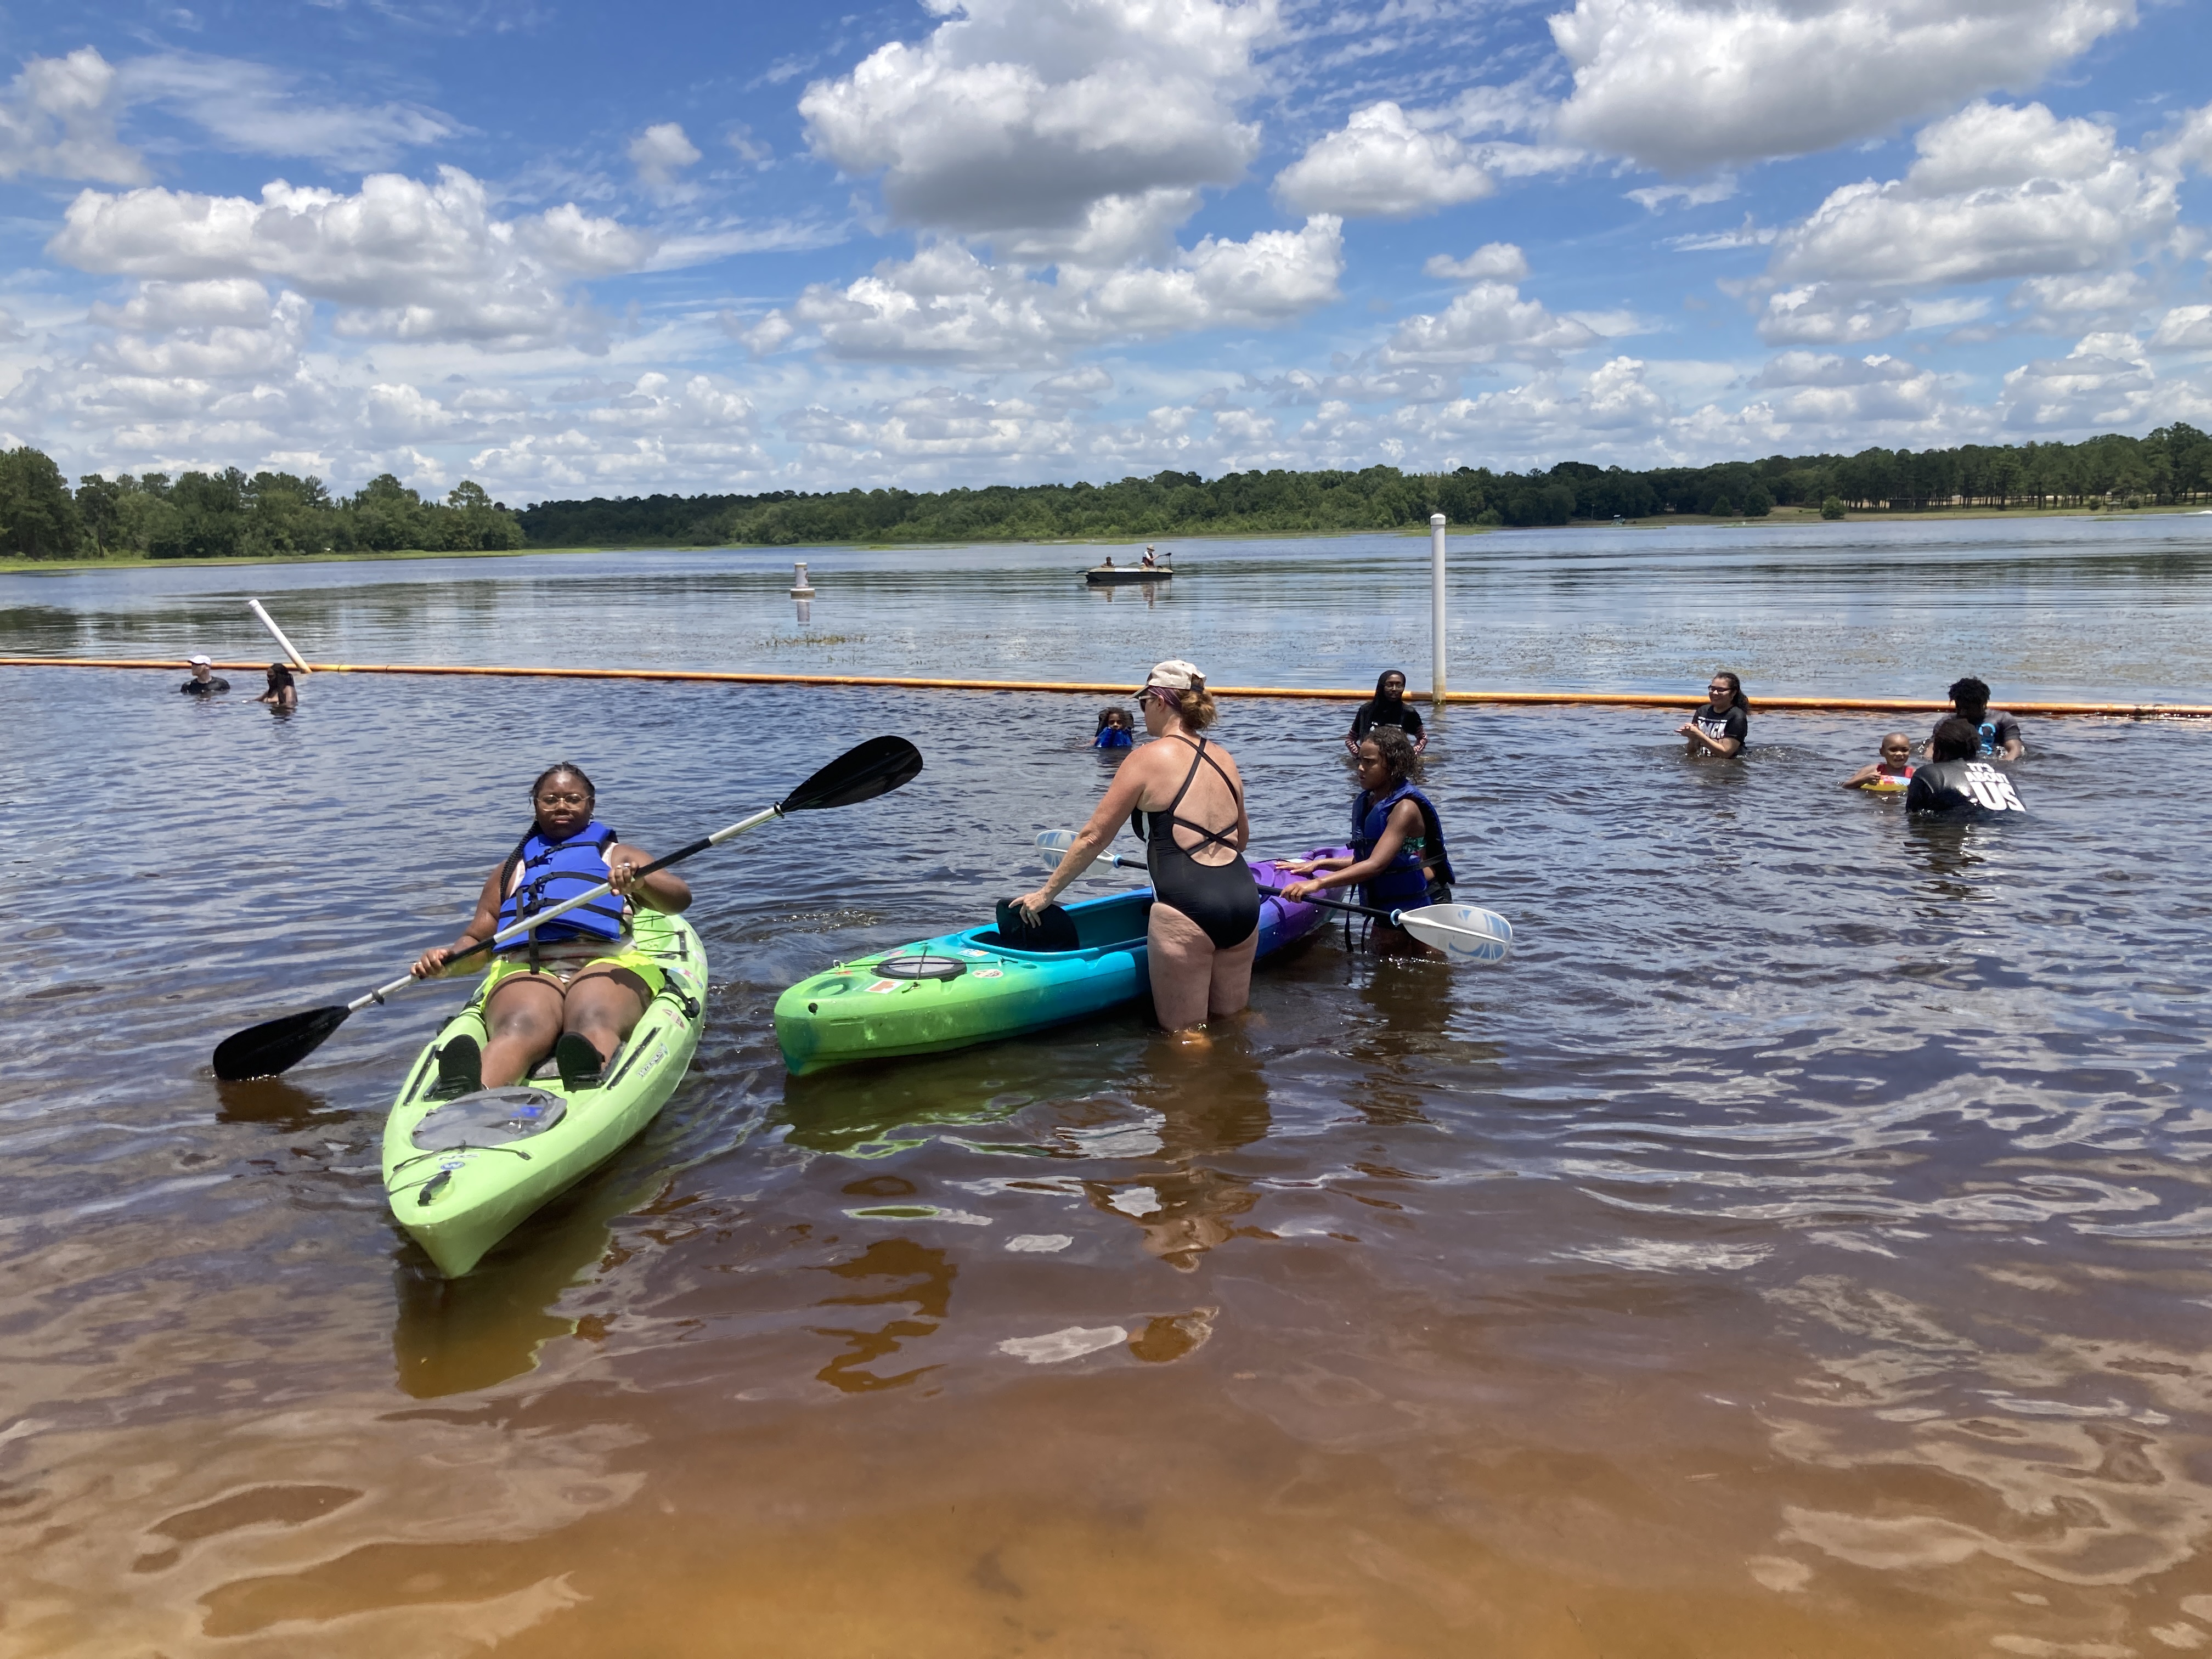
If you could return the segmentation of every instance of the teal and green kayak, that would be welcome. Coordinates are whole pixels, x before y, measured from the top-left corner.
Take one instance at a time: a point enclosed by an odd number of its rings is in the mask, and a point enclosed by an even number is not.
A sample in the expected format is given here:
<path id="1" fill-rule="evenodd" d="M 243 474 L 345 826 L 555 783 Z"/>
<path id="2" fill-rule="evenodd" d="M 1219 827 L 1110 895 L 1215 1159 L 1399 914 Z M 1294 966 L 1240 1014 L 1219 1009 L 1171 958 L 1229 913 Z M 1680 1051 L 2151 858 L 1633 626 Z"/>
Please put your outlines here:
<path id="1" fill-rule="evenodd" d="M 617 1152 L 648 1125 L 680 1084 L 695 1054 L 703 1025 L 708 969 L 698 935 L 682 917 L 641 908 L 632 920 L 635 946 L 657 958 L 667 981 L 596 1087 L 569 1091 L 555 1075 L 441 1101 L 433 1099 L 438 1048 L 461 1033 L 487 1042 L 482 990 L 444 1026 L 418 1057 L 388 1116 L 381 1150 L 385 1185 L 394 1217 L 448 1277 L 462 1276 L 523 1219 Z"/>
<path id="2" fill-rule="evenodd" d="M 1073 949 L 1047 951 L 1015 949 L 990 925 L 917 940 L 836 967 L 794 984 L 780 996 L 773 1012 L 777 1038 L 789 1071 L 799 1075 L 853 1061 L 944 1052 L 1073 1021 L 1128 1002 L 1147 993 L 1147 923 L 1153 896 L 1150 887 L 1065 907 L 1078 941 Z M 1318 907 L 1269 897 L 1262 900 L 1258 957 L 1262 959 L 1316 928 L 1327 914 Z M 1252 861 L 1261 887 L 1278 887 L 1288 879 L 1271 863 Z"/>

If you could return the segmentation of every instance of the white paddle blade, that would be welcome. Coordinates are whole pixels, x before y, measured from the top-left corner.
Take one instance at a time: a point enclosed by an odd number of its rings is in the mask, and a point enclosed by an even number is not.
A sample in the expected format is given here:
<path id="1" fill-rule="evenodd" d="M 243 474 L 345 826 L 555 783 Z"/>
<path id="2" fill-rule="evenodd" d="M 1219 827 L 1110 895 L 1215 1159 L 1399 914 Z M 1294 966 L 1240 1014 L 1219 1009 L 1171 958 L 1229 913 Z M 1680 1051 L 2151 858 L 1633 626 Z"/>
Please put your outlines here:
<path id="1" fill-rule="evenodd" d="M 1042 866 L 1048 870 L 1056 870 L 1064 855 L 1076 841 L 1076 831 L 1061 830 L 1040 832 L 1035 836 L 1035 844 L 1040 854 Z"/>
<path id="2" fill-rule="evenodd" d="M 1475 906 L 1448 903 L 1426 906 L 1402 912 L 1397 920 L 1416 939 L 1443 951 L 1456 961 L 1487 963 L 1503 962 L 1510 954 L 1512 943 L 1512 925 L 1499 915 Z"/>

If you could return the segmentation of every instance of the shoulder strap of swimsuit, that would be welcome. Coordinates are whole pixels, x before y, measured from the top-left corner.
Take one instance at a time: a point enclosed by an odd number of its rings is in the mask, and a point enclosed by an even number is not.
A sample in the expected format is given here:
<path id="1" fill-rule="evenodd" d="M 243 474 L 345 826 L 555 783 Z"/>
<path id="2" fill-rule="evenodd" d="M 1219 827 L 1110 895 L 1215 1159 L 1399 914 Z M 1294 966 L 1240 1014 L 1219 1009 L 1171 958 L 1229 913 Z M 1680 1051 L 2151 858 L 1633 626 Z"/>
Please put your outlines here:
<path id="1" fill-rule="evenodd" d="M 1237 825 L 1234 819 L 1225 830 L 1215 830 L 1182 817 L 1178 811 L 1201 763 L 1212 766 L 1228 788 L 1241 817 L 1241 794 L 1224 768 L 1206 752 L 1207 745 L 1203 737 L 1194 739 L 1194 752 L 1193 761 L 1182 784 L 1164 816 L 1169 824 L 1187 829 L 1201 837 L 1200 845 L 1215 844 L 1237 851 L 1233 837 Z M 1195 848 L 1177 849 L 1187 853 L 1195 852 Z"/>

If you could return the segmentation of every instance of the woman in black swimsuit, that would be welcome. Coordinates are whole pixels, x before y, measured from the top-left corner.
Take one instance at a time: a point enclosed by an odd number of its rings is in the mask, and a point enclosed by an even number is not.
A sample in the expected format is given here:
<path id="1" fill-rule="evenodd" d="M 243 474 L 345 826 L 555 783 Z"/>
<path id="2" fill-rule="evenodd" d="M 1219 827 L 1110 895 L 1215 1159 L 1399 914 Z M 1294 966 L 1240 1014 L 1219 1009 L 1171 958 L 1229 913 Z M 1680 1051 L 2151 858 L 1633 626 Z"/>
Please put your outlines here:
<path id="1" fill-rule="evenodd" d="M 1137 696 L 1152 742 L 1135 750 L 1119 769 L 1109 790 L 1045 886 L 1015 902 L 1033 921 L 1104 851 L 1126 820 L 1146 840 L 1155 894 L 1148 929 L 1150 975 L 1156 1013 L 1169 1030 L 1190 1030 L 1246 1006 L 1260 912 L 1258 888 L 1243 854 L 1250 837 L 1240 776 L 1229 752 L 1200 735 L 1218 717 L 1200 672 L 1189 663 L 1172 659 L 1156 665 Z"/>

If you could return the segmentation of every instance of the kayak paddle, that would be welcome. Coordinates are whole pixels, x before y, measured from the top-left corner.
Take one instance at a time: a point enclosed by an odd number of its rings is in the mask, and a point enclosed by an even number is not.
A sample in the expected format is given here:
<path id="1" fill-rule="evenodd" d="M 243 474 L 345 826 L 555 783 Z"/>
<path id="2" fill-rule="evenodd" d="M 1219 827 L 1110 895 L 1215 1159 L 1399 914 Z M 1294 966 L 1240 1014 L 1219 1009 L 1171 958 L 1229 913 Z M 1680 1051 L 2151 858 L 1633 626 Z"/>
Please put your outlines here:
<path id="1" fill-rule="evenodd" d="M 924 767 L 921 753 L 905 738 L 882 735 L 862 743 L 819 769 L 778 803 L 681 848 L 635 872 L 633 881 L 675 865 L 774 818 L 798 811 L 850 805 L 890 793 L 912 779 Z M 372 990 L 349 1004 L 325 1006 L 257 1024 L 227 1037 L 214 1050 L 213 1068 L 217 1079 L 228 1082 L 273 1076 L 286 1071 L 319 1048 L 352 1014 L 419 981 L 408 974 Z M 491 950 L 611 890 L 605 882 L 539 912 L 449 958 L 447 965 Z"/>
<path id="2" fill-rule="evenodd" d="M 1497 963 L 1510 954 L 1513 935 L 1510 923 L 1503 916 L 1476 906 L 1447 903 L 1400 909 L 1386 909 L 1316 896 L 1295 902 L 1372 917 L 1403 928 L 1419 941 L 1443 951 L 1455 961 Z M 1036 848 L 1057 861 L 1076 841 L 1075 831 L 1042 831 L 1034 838 Z M 1145 860 L 1119 854 L 1105 855 L 1110 864 L 1130 868 L 1147 868 Z M 1285 896 L 1281 889 L 1260 888 L 1263 896 Z"/>

